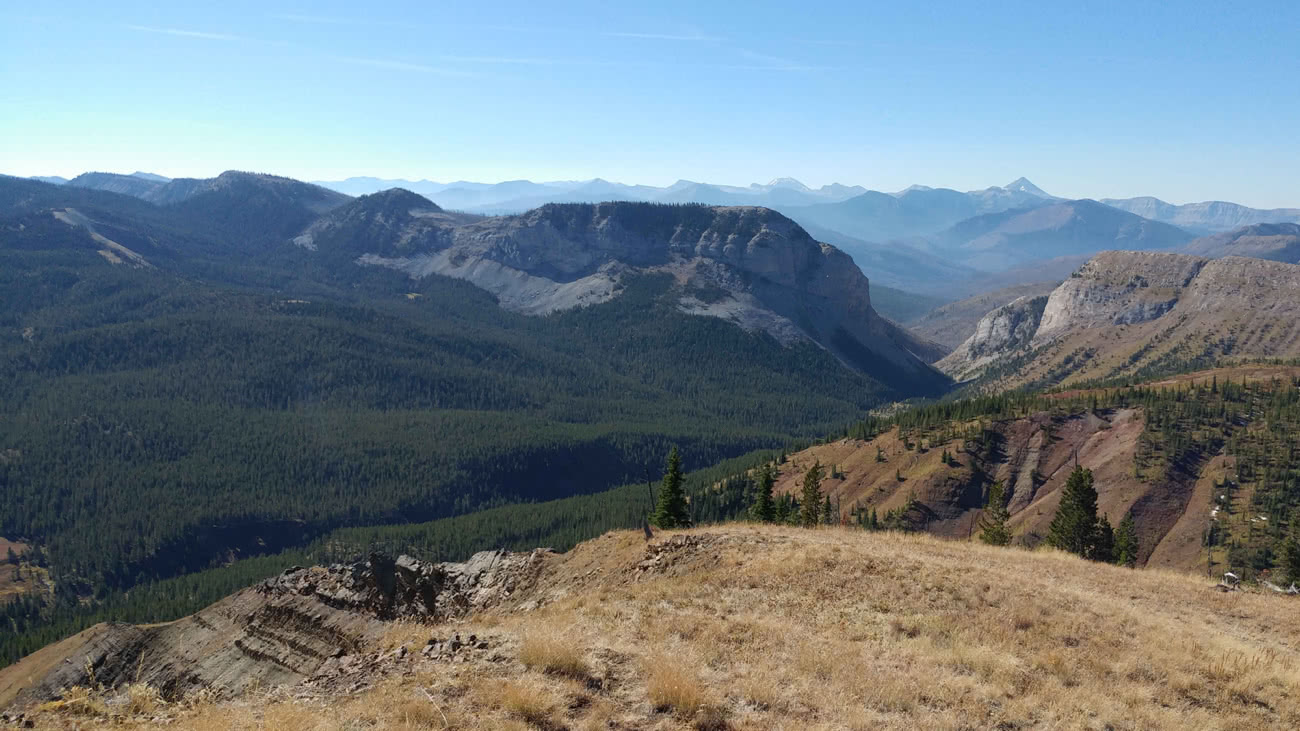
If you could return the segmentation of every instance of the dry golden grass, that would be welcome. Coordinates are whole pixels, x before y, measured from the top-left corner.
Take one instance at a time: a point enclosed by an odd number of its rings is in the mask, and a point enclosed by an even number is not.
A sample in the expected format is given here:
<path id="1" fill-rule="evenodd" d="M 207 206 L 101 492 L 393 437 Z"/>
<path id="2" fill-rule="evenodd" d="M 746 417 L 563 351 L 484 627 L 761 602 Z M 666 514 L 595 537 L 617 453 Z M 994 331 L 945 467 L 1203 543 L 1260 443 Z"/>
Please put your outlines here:
<path id="1" fill-rule="evenodd" d="M 553 627 L 543 627 L 525 634 L 519 653 L 519 659 L 528 668 L 575 678 L 586 678 L 589 673 L 589 666 L 580 647 L 574 644 L 572 637 Z"/>
<path id="2" fill-rule="evenodd" d="M 512 716 L 532 724 L 543 727 L 549 725 L 555 705 L 554 697 L 548 689 L 537 684 L 524 680 L 519 682 L 507 681 L 500 687 L 499 696 L 500 705 Z"/>
<path id="3" fill-rule="evenodd" d="M 646 693 L 654 709 L 660 712 L 671 712 L 683 718 L 690 718 L 707 705 L 707 698 L 701 680 L 681 658 L 663 655 L 651 657 L 647 662 L 646 675 Z"/>
<path id="4" fill-rule="evenodd" d="M 166 707 L 179 729 L 348 728 L 407 729 L 611 728 L 852 729 L 1090 728 L 1141 729 L 1292 729 L 1300 726 L 1300 601 L 1280 596 L 1212 591 L 1204 578 L 1161 571 L 1136 571 L 1089 563 L 1061 553 L 1000 549 L 921 536 L 773 527 L 727 526 L 656 536 L 656 544 L 687 535 L 703 542 L 677 550 L 659 569 L 639 570 L 647 546 L 638 533 L 612 533 L 555 559 L 534 596 L 544 608 L 471 621 L 455 630 L 481 633 L 488 623 L 501 642 L 499 658 L 445 664 L 413 657 L 412 672 L 381 678 L 370 691 L 315 700 L 251 700 Z M 557 636 L 585 662 L 587 681 L 547 669 L 551 658 L 565 657 L 551 643 Z M 42 715 L 58 727 L 68 718 L 57 708 Z M 102 726 L 131 727 L 130 719 L 103 719 Z M 78 718 L 79 728 L 95 728 L 93 716 Z"/>

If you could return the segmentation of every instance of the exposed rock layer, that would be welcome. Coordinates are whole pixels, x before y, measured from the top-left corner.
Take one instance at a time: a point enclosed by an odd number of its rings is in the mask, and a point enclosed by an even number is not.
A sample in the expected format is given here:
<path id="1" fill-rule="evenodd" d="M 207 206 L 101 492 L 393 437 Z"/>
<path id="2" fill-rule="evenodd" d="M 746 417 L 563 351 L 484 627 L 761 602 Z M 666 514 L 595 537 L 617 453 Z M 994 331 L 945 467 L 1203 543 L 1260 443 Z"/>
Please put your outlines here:
<path id="1" fill-rule="evenodd" d="M 517 591 L 531 586 L 551 552 L 541 549 L 528 553 L 480 552 L 464 563 L 429 564 L 404 556 L 395 559 L 377 554 L 357 564 L 293 569 L 235 594 L 187 618 L 160 625 L 101 624 L 43 650 L 0 673 L 0 707 L 12 702 L 19 706 L 57 697 L 64 688 L 100 684 L 110 688 L 133 682 L 146 682 L 171 698 L 202 688 L 233 696 L 253 687 L 294 683 L 313 676 L 331 661 L 357 653 L 374 643 L 385 632 L 389 620 L 436 621 L 452 619 L 508 601 Z"/>
<path id="2" fill-rule="evenodd" d="M 640 203 L 552 204 L 519 215 L 489 218 L 447 213 L 428 201 L 407 191 L 393 190 L 360 198 L 311 224 L 293 242 L 339 261 L 392 268 L 418 278 L 436 274 L 467 280 L 496 295 L 501 306 L 533 316 L 604 302 L 620 295 L 626 277 L 643 273 L 669 273 L 676 279 L 679 309 L 686 313 L 722 317 L 750 331 L 765 331 L 785 343 L 806 339 L 822 345 L 848 365 L 893 386 L 922 384 L 923 390 L 944 380 L 924 363 L 941 356 L 944 348 L 915 336 L 878 316 L 872 307 L 868 281 L 846 253 L 816 241 L 794 222 L 770 209 L 751 207 L 672 206 Z"/>

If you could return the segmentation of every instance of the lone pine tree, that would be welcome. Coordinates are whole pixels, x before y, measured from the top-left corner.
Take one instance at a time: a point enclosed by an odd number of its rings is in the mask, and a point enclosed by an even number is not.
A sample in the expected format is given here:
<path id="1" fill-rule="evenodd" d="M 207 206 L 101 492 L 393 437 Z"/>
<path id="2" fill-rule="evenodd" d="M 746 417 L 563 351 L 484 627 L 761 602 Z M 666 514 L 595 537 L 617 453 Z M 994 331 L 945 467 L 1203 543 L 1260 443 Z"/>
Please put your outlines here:
<path id="1" fill-rule="evenodd" d="M 987 506 L 979 522 L 980 530 L 980 540 L 988 545 L 1004 546 L 1009 544 L 1011 540 L 1011 534 L 1006 524 L 1009 518 L 1009 512 L 1005 504 L 1005 490 L 1002 483 L 997 482 L 990 487 Z"/>
<path id="2" fill-rule="evenodd" d="M 662 529 L 689 527 L 690 523 L 679 454 L 678 449 L 674 446 L 669 454 L 665 474 L 663 478 L 657 507 L 653 519 L 653 524 Z"/>
<path id="3" fill-rule="evenodd" d="M 1076 466 L 1070 475 L 1064 488 L 1058 510 L 1049 527 L 1046 542 L 1053 547 L 1086 557 L 1092 557 L 1096 552 L 1099 535 L 1099 526 L 1097 512 L 1097 495 L 1091 470 Z"/>
<path id="4" fill-rule="evenodd" d="M 801 506 L 800 515 L 800 523 L 805 527 L 814 527 L 818 524 L 820 516 L 821 501 L 820 483 L 824 472 L 818 460 L 808 471 L 804 477 L 800 502 Z"/>

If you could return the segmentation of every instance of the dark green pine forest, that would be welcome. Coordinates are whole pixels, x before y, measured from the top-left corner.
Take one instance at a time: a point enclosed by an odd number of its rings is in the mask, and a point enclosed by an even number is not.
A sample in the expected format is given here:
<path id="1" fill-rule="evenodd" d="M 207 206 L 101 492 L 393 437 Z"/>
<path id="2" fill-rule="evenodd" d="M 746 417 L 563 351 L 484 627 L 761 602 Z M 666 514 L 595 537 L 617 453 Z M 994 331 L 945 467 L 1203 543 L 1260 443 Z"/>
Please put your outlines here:
<path id="1" fill-rule="evenodd" d="M 323 550 L 338 530 L 410 524 L 440 525 L 407 542 L 445 559 L 501 543 L 524 546 L 552 535 L 554 544 L 634 520 L 628 504 L 582 503 L 583 514 L 549 513 L 556 526 L 546 528 L 531 509 L 506 508 L 499 519 L 529 524 L 507 532 L 475 511 L 563 498 L 658 479 L 667 450 L 677 445 L 688 471 L 839 428 L 897 394 L 811 345 L 788 347 L 716 319 L 679 314 L 669 299 L 669 277 L 628 277 L 621 295 L 608 303 L 543 317 L 526 317 L 500 309 L 492 296 L 466 283 L 437 276 L 417 281 L 390 271 L 328 265 L 283 240 L 310 217 L 294 195 L 276 194 L 277 217 L 223 214 L 266 206 L 257 186 L 235 185 L 170 206 L 155 206 L 125 196 L 0 178 L 0 536 L 36 545 L 56 587 L 56 596 L 9 612 L 23 616 L 21 632 L 4 632 L 3 662 L 35 647 L 11 638 L 54 625 L 59 606 L 89 611 L 145 599 L 151 586 L 184 586 L 189 574 L 258 555 Z M 50 211 L 71 208 L 93 219 L 96 232 L 143 255 L 152 266 L 111 265 L 88 230 L 57 221 Z M 457 523 L 428 522 L 467 515 Z"/>
<path id="2" fill-rule="evenodd" d="M 962 437 L 968 450 L 998 450 L 993 422 L 1047 412 L 1055 424 L 1094 411 L 1140 406 L 1147 416 L 1133 471 L 1143 481 L 1185 480 L 1221 451 L 1233 456 L 1233 471 L 1215 488 L 1231 516 L 1212 525 L 1203 539 L 1214 562 L 1251 576 L 1280 571 L 1300 538 L 1300 381 L 1202 382 L 1187 388 L 1154 388 L 1132 381 L 1087 384 L 1082 395 L 1018 392 L 964 398 L 962 393 L 864 418 L 874 407 L 916 394 L 891 390 L 812 345 L 789 347 L 722 321 L 678 313 L 668 277 L 629 277 L 613 301 L 539 318 L 502 311 L 492 296 L 467 283 L 435 276 L 423 280 L 310 255 L 283 239 L 313 217 L 314 193 L 289 186 L 271 194 L 243 180 L 172 205 L 156 206 L 125 196 L 0 178 L 0 536 L 35 547 L 22 561 L 47 569 L 54 590 L 0 603 L 0 666 L 101 620 L 152 622 L 178 618 L 291 565 L 351 561 L 373 549 L 452 561 L 489 548 L 562 550 L 610 529 L 636 527 L 653 515 L 670 449 L 678 448 L 688 524 L 753 517 L 766 472 L 787 469 L 784 455 L 818 438 L 868 439 L 897 425 L 909 441 L 941 449 Z M 50 212 L 69 208 L 88 215 L 99 233 L 143 255 L 152 266 L 111 265 L 91 232 L 56 220 Z M 912 529 L 907 514 L 852 513 L 864 528 Z M 760 513 L 793 522 L 806 511 L 786 494 Z M 1206 364 L 1170 364 L 1168 374 Z"/>

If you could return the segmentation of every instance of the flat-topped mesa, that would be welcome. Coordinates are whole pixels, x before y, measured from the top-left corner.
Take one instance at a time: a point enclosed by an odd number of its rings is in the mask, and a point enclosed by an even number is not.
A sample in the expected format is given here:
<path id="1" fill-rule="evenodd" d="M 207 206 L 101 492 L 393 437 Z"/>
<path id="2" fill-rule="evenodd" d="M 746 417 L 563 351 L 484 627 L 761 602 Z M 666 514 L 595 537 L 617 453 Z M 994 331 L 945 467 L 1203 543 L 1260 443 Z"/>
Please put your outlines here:
<path id="1" fill-rule="evenodd" d="M 1208 262 L 1189 284 L 1178 309 L 1194 313 L 1222 311 L 1231 312 L 1249 311 L 1256 317 L 1275 317 L 1279 324 L 1289 329 L 1297 326 L 1296 316 L 1300 316 L 1300 265 L 1236 256 L 1229 256 Z"/>
<path id="2" fill-rule="evenodd" d="M 1172 309 L 1182 291 L 1208 261 L 1204 258 L 1186 255 L 1157 252 L 1110 251 L 1097 254 L 1049 295 L 1035 340 L 1040 341 L 1066 329 L 1138 323 L 1155 319 Z"/>
<path id="3" fill-rule="evenodd" d="M 549 204 L 515 216 L 484 217 L 444 212 L 414 194 L 387 192 L 351 201 L 316 221 L 292 241 L 344 262 L 395 269 L 417 279 L 436 274 L 466 280 L 494 295 L 502 308 L 530 315 L 542 315 L 608 302 L 622 294 L 630 276 L 672 276 L 669 294 L 684 313 L 722 318 L 750 331 L 764 331 L 786 345 L 809 340 L 826 348 L 851 367 L 895 386 L 921 379 L 930 388 L 940 388 L 945 378 L 925 365 L 939 347 L 914 337 L 877 315 L 872 307 L 868 280 L 845 252 L 814 240 L 802 227 L 780 213 L 762 207 L 626 202 Z"/>
<path id="4" fill-rule="evenodd" d="M 683 258 L 703 257 L 726 263 L 775 281 L 791 284 L 822 254 L 820 245 L 793 221 L 770 209 L 753 207 L 721 207 L 623 202 L 550 204 L 519 215 L 486 219 L 457 232 L 456 244 L 499 262 L 535 275 L 582 276 L 611 261 L 639 267 L 667 265 L 674 255 Z"/>

